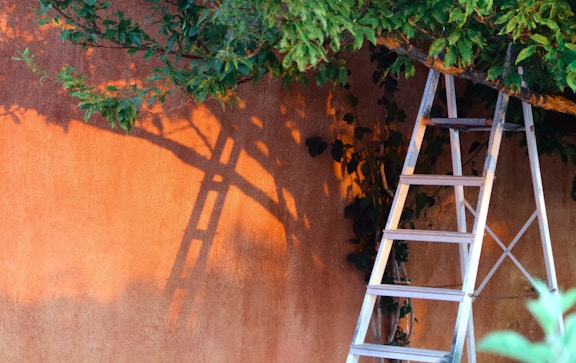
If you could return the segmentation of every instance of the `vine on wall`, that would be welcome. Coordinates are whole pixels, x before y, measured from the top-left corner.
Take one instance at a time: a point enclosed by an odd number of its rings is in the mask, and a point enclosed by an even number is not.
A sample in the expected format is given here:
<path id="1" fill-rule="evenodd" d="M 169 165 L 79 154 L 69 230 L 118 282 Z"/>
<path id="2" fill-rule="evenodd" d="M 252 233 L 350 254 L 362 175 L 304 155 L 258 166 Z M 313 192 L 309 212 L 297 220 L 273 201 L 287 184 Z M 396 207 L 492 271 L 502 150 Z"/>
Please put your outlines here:
<path id="1" fill-rule="evenodd" d="M 316 136 L 308 138 L 306 142 L 310 155 L 316 156 L 329 149 L 333 160 L 341 164 L 359 191 L 350 204 L 345 207 L 344 215 L 352 221 L 353 236 L 349 240 L 355 247 L 347 257 L 348 261 L 365 274 L 367 281 L 371 273 L 383 230 L 387 221 L 409 140 L 399 131 L 406 118 L 406 113 L 396 101 L 394 96 L 398 90 L 398 80 L 392 74 L 402 73 L 403 69 L 393 69 L 397 55 L 384 47 L 372 47 L 371 58 L 376 66 L 372 79 L 382 90 L 382 96 L 377 103 L 386 109 L 386 116 L 383 120 L 367 123 L 360 120 L 356 111 L 359 102 L 347 83 L 343 86 L 347 93 L 350 112 L 346 113 L 341 120 L 347 133 L 340 135 L 330 142 Z M 375 339 L 382 343 L 405 346 L 409 345 L 413 327 L 416 320 L 410 299 L 402 298 L 380 297 L 373 318 L 372 331 Z M 541 109 L 534 109 L 534 115 L 541 154 L 558 155 L 563 162 L 576 164 L 576 143 L 573 132 L 560 129 L 550 122 L 550 114 Z M 413 185 L 400 220 L 399 228 L 415 228 L 415 221 L 430 207 L 436 204 L 436 195 L 442 188 L 430 191 Z M 448 131 L 440 128 L 429 128 L 426 133 L 417 172 L 430 173 L 449 141 Z M 409 256 L 409 247 L 405 241 L 395 241 L 386 268 L 383 283 L 409 284 L 410 280 L 406 267 Z M 488 111 L 496 106 L 485 100 L 497 100 L 495 90 L 469 83 L 458 101 L 460 116 L 464 117 L 481 102 Z M 481 166 L 474 163 L 476 155 L 487 147 L 487 135 L 486 140 L 478 139 L 471 144 L 462 165 L 475 175 L 479 175 Z M 507 115 L 507 122 L 523 123 L 521 102 L 512 98 Z M 431 117 L 447 117 L 445 93 L 440 89 L 431 113 Z M 574 178 L 572 197 L 576 201 L 576 178 Z M 525 139 L 521 138 L 520 144 L 525 146 Z"/>
<path id="2" fill-rule="evenodd" d="M 316 136 L 310 137 L 305 141 L 310 155 L 314 157 L 329 149 L 333 161 L 340 163 L 358 192 L 344 210 L 345 217 L 351 219 L 353 236 L 348 240 L 354 247 L 346 259 L 368 278 L 372 270 L 384 227 L 388 218 L 395 191 L 403 165 L 408 141 L 401 131 L 401 127 L 406 118 L 406 113 L 394 98 L 398 88 L 398 79 L 393 76 L 390 68 L 395 62 L 397 56 L 383 47 L 372 47 L 371 52 L 371 59 L 376 66 L 372 79 L 382 90 L 382 97 L 376 102 L 386 109 L 384 120 L 365 122 L 359 118 L 357 108 L 360 102 L 347 83 L 343 86 L 347 95 L 349 110 L 340 121 L 343 127 L 337 129 L 346 131 L 330 142 Z M 373 317 L 372 332 L 376 340 L 384 343 L 403 346 L 409 344 L 413 326 L 416 321 L 410 299 L 404 298 L 380 297 Z M 406 267 L 409 256 L 409 248 L 407 242 L 398 240 L 394 242 L 393 247 L 386 269 L 383 283 L 409 284 L 410 280 Z M 411 191 L 400 220 L 399 228 L 415 228 L 415 222 L 427 208 L 435 204 L 434 194 L 429 193 L 415 186 Z M 439 129 L 426 136 L 420 168 L 422 172 L 429 172 L 448 140 L 447 133 Z M 440 103 L 432 111 L 441 114 L 444 107 Z"/>

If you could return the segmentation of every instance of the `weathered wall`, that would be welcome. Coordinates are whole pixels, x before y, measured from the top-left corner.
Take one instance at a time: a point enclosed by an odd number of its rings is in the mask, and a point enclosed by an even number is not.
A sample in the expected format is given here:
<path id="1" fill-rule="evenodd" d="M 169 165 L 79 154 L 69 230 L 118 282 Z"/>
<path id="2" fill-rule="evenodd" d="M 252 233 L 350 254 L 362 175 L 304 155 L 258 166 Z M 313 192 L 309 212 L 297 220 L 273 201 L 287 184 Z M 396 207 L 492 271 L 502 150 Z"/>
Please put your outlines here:
<path id="1" fill-rule="evenodd" d="M 86 125 L 71 99 L 49 82 L 39 83 L 27 68 L 9 58 L 28 46 L 49 72 L 73 60 L 86 67 L 84 71 L 128 81 L 141 73 L 144 65 L 109 50 L 88 55 L 59 41 L 56 33 L 36 26 L 31 9 L 36 1 L 0 0 L 0 277 L 0 362 L 279 362 L 344 362 L 364 290 L 361 277 L 345 262 L 350 229 L 341 212 L 349 197 L 346 181 L 325 155 L 312 160 L 303 144 L 308 135 L 331 136 L 331 120 L 340 113 L 339 92 L 313 87 L 284 89 L 276 82 L 265 80 L 255 88 L 247 84 L 240 90 L 241 106 L 223 111 L 218 104 L 174 104 L 162 112 L 144 115 L 138 127 L 129 134 L 110 129 L 97 119 Z M 513 236 L 519 219 L 532 211 L 526 159 L 516 147 L 519 139 L 505 140 L 490 219 L 505 241 Z M 570 178 L 559 161 L 544 157 L 542 169 L 561 287 L 576 286 L 576 272 L 571 268 L 573 223 L 576 206 L 569 201 Z M 458 283 L 454 252 L 420 245 L 412 247 L 411 277 L 429 285 Z M 515 316 L 522 303 L 487 299 L 478 303 L 479 336 L 499 325 L 532 333 L 535 325 Z M 419 304 L 417 310 L 419 322 L 414 340 L 420 345 L 450 340 L 452 324 L 438 323 L 435 307 Z M 366 117 L 380 118 L 382 112 L 375 102 L 380 93 L 371 87 L 369 64 L 360 64 L 353 86 L 365 102 L 360 109 Z M 528 284 L 512 269 L 499 272 L 499 281 L 485 293 L 495 296 L 524 294 Z M 423 86 L 422 76 L 403 86 L 402 104 L 415 113 Z M 527 245 L 516 247 L 529 265 L 540 266 L 536 233 L 530 232 Z M 438 207 L 428 213 L 426 222 L 445 223 Z M 498 249 L 488 248 L 486 261 L 498 259 Z"/>
<path id="2" fill-rule="evenodd" d="M 344 360 L 353 330 L 363 288 L 361 279 L 345 261 L 349 226 L 343 219 L 343 208 L 347 199 L 346 184 L 337 174 L 327 155 L 319 160 L 309 157 L 303 140 L 312 134 L 330 136 L 329 89 L 295 87 L 287 90 L 278 83 L 265 79 L 256 89 L 248 85 L 241 91 L 242 105 L 223 111 L 217 103 L 172 105 L 172 110 L 143 116 L 141 124 L 130 134 L 110 129 L 97 119 L 86 125 L 71 99 L 50 82 L 39 83 L 25 66 L 10 59 L 18 50 L 28 47 L 51 72 L 67 62 L 96 65 L 82 71 L 128 80 L 144 66 L 112 50 L 85 55 L 59 41 L 57 33 L 36 26 L 32 10 L 36 1 L 0 1 L 0 252 L 0 362 L 299 362 Z"/>

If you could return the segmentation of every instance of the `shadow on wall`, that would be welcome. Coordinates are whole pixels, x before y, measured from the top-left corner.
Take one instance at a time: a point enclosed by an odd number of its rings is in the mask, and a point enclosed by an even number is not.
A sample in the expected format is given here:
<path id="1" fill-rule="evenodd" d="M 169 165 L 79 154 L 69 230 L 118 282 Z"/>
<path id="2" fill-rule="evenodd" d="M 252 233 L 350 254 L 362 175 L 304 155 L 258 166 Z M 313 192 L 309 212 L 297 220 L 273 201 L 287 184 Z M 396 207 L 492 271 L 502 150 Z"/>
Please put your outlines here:
<path id="1" fill-rule="evenodd" d="M 24 65 L 8 59 L 27 46 L 52 74 L 63 64 L 73 62 L 85 68 L 84 72 L 95 75 L 106 68 L 106 77 L 128 82 L 146 72 L 137 61 L 106 49 L 85 55 L 81 50 L 61 43 L 54 32 L 35 26 L 31 8 L 37 2 L 0 0 L 0 58 L 4 59 L 0 75 L 0 126 L 4 151 L 0 157 L 5 192 L 0 201 L 0 228 L 7 230 L 2 244 L 6 259 L 3 268 L 10 277 L 1 285 L 5 342 L 0 344 L 2 361 L 103 361 L 176 362 L 194 357 L 203 362 L 304 362 L 319 356 L 329 361 L 344 358 L 356 316 L 355 311 L 362 286 L 344 287 L 359 281 L 345 261 L 348 228 L 341 218 L 346 196 L 328 158 L 312 160 L 303 145 L 305 137 L 315 134 L 328 137 L 334 116 L 326 108 L 329 90 L 283 88 L 276 82 L 265 80 L 255 89 L 248 86 L 240 90 L 241 106 L 223 111 L 218 104 L 173 104 L 168 111 L 143 116 L 141 123 L 128 135 L 94 118 L 87 127 L 77 120 L 83 117 L 73 101 L 50 82 L 39 83 Z"/>
<path id="2" fill-rule="evenodd" d="M 187 338 L 171 334 L 166 325 L 163 308 L 153 297 L 157 295 L 159 291 L 150 291 L 151 287 L 143 282 L 127 286 L 125 291 L 116 298 L 113 304 L 107 304 L 90 297 L 63 297 L 31 304 L 21 303 L 4 296 L 0 297 L 1 309 L 12 313 L 3 315 L 2 328 L 2 343 L 0 347 L 0 356 L 4 362 L 158 362 L 179 361 L 179 352 L 162 349 L 162 345 L 177 347 L 173 340 Z M 146 316 L 147 326 L 142 325 L 142 316 Z M 139 304 L 134 304 L 134 296 L 138 296 Z"/>

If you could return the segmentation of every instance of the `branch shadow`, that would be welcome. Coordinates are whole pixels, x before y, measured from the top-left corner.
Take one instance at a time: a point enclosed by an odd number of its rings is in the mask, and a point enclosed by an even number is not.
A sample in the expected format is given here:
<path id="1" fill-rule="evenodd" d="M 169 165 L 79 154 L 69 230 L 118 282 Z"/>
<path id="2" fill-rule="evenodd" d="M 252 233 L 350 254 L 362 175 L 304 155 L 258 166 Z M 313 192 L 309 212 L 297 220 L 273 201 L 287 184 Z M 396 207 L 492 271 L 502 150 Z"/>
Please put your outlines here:
<path id="1" fill-rule="evenodd" d="M 186 328 L 205 281 L 210 253 L 223 223 L 237 223 L 239 237 L 243 226 L 266 222 L 250 220 L 250 212 L 255 208 L 263 210 L 282 226 L 272 244 L 285 244 L 290 253 L 271 262 L 281 264 L 275 276 L 257 277 L 258 270 L 248 274 L 254 281 L 272 285 L 276 279 L 284 279 L 290 287 L 276 293 L 275 301 L 297 300 L 293 310 L 308 314 L 322 314 L 328 307 L 339 303 L 309 298 L 317 294 L 318 281 L 306 285 L 312 278 L 334 281 L 330 269 L 343 263 L 331 259 L 334 254 L 333 232 L 324 225 L 327 216 L 341 216 L 342 199 L 339 182 L 327 155 L 323 160 L 315 160 L 308 156 L 303 140 L 308 136 L 319 135 L 329 138 L 334 117 L 327 114 L 325 105 L 331 94 L 329 89 L 291 87 L 285 91 L 277 81 L 265 80 L 259 86 L 243 85 L 240 90 L 244 105 L 223 111 L 217 103 L 179 105 L 166 114 L 149 115 L 128 134 L 119 129 L 112 129 L 100 119 L 94 119 L 86 126 L 131 139 L 139 139 L 168 152 L 188 166 L 204 173 L 202 179 L 197 181 L 197 192 L 163 291 L 169 302 L 166 314 L 167 323 L 177 328 Z M 138 61 L 105 49 L 86 55 L 77 48 L 58 43 L 58 36 L 53 31 L 37 28 L 29 6 L 33 1 L 20 2 L 3 0 L 5 23 L 1 27 L 15 31 L 0 33 L 0 57 L 5 60 L 16 54 L 16 50 L 28 47 L 35 53 L 40 64 L 46 64 L 52 74 L 60 64 L 75 62 L 96 77 L 119 79 L 137 78 L 146 72 L 146 66 L 140 67 Z M 74 106 L 74 101 L 49 82 L 40 83 L 22 63 L 7 61 L 0 71 L 0 117 L 11 120 L 16 125 L 26 124 L 29 111 L 39 115 L 48 123 L 68 132 L 73 123 L 79 123 L 82 115 Z M 231 191 L 238 192 L 257 206 L 237 211 L 240 222 L 223 219 Z M 238 241 L 228 245 L 231 254 L 243 255 L 242 244 L 252 241 Z M 209 115 L 214 125 L 198 125 L 204 115 Z M 330 328 L 313 326 L 313 322 L 301 323 L 316 332 Z M 272 314 L 282 321 L 286 318 L 279 308 Z M 183 135 L 194 135 L 194 142 L 182 139 Z M 290 297 L 295 291 L 302 292 L 302 296 Z M 11 83 L 15 74 L 19 75 L 17 83 Z M 117 65 L 110 67 L 110 59 L 116 60 Z M 318 277 L 310 277 L 311 271 L 318 272 Z M 298 260 L 299 267 L 295 270 L 293 260 Z M 101 69 L 106 69 L 105 75 L 97 75 Z M 243 304 L 248 305 L 251 300 L 248 296 Z M 253 252 L 264 247 L 254 246 Z"/>

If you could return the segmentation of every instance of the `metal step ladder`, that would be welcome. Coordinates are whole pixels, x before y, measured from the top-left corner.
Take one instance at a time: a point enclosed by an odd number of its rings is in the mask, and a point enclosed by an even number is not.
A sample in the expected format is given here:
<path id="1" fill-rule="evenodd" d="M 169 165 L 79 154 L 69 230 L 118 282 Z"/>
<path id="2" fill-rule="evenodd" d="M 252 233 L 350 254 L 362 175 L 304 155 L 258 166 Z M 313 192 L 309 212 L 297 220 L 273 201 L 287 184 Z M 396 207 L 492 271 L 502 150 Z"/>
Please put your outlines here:
<path id="1" fill-rule="evenodd" d="M 430 113 L 440 77 L 439 71 L 430 70 L 401 176 L 369 282 L 346 363 L 356 363 L 361 356 L 420 362 L 457 363 L 461 361 L 466 340 L 468 363 L 476 363 L 472 307 L 476 292 L 476 282 L 485 231 L 492 232 L 486 225 L 489 204 L 503 131 L 522 131 L 526 133 L 536 206 L 536 210 L 515 240 L 519 238 L 533 220 L 538 219 L 547 274 L 548 286 L 553 292 L 558 290 L 543 194 L 531 106 L 523 102 L 524 126 L 506 123 L 505 117 L 509 96 L 499 92 L 493 119 L 457 118 L 456 101 L 453 76 L 445 75 L 448 118 L 431 118 Z M 378 296 L 411 298 L 459 303 L 451 346 L 449 351 L 366 343 L 366 336 Z M 462 290 L 387 284 L 381 283 L 394 240 L 459 244 Z M 402 229 L 398 228 L 405 202 L 411 185 L 433 185 L 450 186 L 454 188 L 457 231 L 445 231 Z M 453 175 L 430 175 L 414 174 L 426 127 L 440 126 L 449 128 Z M 490 136 L 482 176 L 463 176 L 459 135 L 460 130 L 477 130 L 490 131 Z M 464 197 L 464 187 L 473 187 L 479 190 L 476 208 L 472 208 Z M 466 214 L 468 208 L 474 216 L 472 231 L 467 230 Z M 504 251 L 503 256 L 513 258 L 510 248 L 500 244 Z"/>

